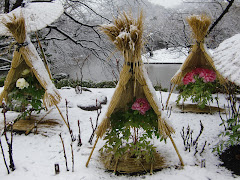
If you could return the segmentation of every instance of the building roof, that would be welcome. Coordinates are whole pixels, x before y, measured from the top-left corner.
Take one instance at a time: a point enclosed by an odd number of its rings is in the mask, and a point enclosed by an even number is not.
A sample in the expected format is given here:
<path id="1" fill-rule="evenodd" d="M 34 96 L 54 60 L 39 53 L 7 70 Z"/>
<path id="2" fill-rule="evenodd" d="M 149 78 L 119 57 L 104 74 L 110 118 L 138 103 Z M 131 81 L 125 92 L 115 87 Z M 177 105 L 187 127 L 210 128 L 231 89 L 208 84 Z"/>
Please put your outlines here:
<path id="1" fill-rule="evenodd" d="M 240 34 L 237 34 L 232 37 L 224 41 L 215 49 L 213 53 L 213 57 L 214 63 L 216 68 L 223 77 L 239 86 L 240 86 Z"/>

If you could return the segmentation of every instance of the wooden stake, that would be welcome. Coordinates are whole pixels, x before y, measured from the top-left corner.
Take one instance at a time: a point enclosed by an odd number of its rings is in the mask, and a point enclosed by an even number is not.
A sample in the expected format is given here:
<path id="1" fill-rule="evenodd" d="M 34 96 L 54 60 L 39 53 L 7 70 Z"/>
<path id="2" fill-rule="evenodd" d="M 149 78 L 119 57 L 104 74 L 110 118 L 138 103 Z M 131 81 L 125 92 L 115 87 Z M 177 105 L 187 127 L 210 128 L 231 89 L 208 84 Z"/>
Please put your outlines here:
<path id="1" fill-rule="evenodd" d="M 69 130 L 69 128 L 68 123 L 67 123 L 60 110 L 56 103 L 54 103 L 56 107 L 59 112 L 60 115 L 67 126 Z"/>
<path id="2" fill-rule="evenodd" d="M 87 164 L 86 162 L 86 167 L 88 167 L 88 165 L 94 150 L 99 139 L 99 136 L 98 136 L 93 147 L 88 159 Z"/>
<path id="3" fill-rule="evenodd" d="M 59 174 L 60 172 L 60 168 L 58 163 L 56 163 L 55 165 L 54 163 L 55 173 L 55 174 Z"/>
<path id="4" fill-rule="evenodd" d="M 180 155 L 178 150 L 173 139 L 172 138 L 170 134 L 169 137 L 171 141 L 178 156 L 181 163 L 181 166 L 185 166 L 184 165 L 181 155 Z"/>

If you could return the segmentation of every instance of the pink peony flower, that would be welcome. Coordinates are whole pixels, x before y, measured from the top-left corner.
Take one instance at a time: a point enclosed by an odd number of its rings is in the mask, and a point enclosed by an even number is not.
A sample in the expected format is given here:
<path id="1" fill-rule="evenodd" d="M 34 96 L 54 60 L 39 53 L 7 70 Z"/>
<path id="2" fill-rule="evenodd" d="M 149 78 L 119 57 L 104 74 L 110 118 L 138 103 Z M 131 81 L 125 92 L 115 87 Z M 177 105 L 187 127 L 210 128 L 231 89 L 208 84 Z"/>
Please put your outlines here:
<path id="1" fill-rule="evenodd" d="M 192 82 L 193 84 L 195 82 L 194 75 L 195 77 L 195 73 L 192 71 L 193 72 L 189 72 L 184 76 L 183 81 L 184 85 L 186 85 Z"/>
<path id="2" fill-rule="evenodd" d="M 197 68 L 188 73 L 184 76 L 183 81 L 184 85 L 186 85 L 190 83 L 190 82 L 194 83 L 195 81 L 194 76 L 199 76 L 199 78 L 203 78 L 203 80 L 205 83 L 210 82 L 214 82 L 216 78 L 216 73 L 212 70 L 201 68 Z"/>
<path id="3" fill-rule="evenodd" d="M 148 103 L 147 99 L 143 98 L 138 98 L 133 104 L 131 108 L 133 110 L 137 110 L 143 115 L 151 108 L 149 103 Z"/>
<path id="4" fill-rule="evenodd" d="M 196 68 L 193 70 L 191 71 L 196 75 L 198 75 L 205 69 L 201 68 Z"/>
<path id="5" fill-rule="evenodd" d="M 207 82 L 214 82 L 216 78 L 216 73 L 212 70 L 207 69 L 203 69 L 199 74 L 199 77 L 202 78 L 204 79 L 202 80 L 206 83 Z"/>

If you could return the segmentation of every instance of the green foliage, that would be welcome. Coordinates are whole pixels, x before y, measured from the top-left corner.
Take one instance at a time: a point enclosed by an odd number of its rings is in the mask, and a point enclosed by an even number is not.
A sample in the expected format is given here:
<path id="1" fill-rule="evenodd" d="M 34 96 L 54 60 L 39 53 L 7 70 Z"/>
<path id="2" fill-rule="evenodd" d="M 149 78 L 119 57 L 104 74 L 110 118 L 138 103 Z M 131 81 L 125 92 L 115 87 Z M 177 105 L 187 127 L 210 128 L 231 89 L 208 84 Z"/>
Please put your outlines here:
<path id="1" fill-rule="evenodd" d="M 232 146 L 239 145 L 240 139 L 240 120 L 239 107 L 240 109 L 239 101 L 237 97 L 239 93 L 239 87 L 234 84 L 230 82 L 229 81 L 226 85 L 226 86 L 228 93 L 228 106 L 226 106 L 225 114 L 226 118 L 224 118 L 219 114 L 222 121 L 223 122 L 219 125 L 223 127 L 224 127 L 224 131 L 222 131 L 219 135 L 220 140 L 217 144 L 213 151 L 217 151 L 220 155 L 226 147 Z"/>
<path id="2" fill-rule="evenodd" d="M 199 108 L 204 109 L 206 105 L 210 102 L 213 102 L 213 98 L 212 95 L 215 91 L 216 89 L 217 83 L 208 82 L 204 83 L 202 78 L 195 78 L 196 81 L 194 83 L 190 83 L 186 85 L 182 85 L 178 86 L 177 90 L 179 90 L 179 93 L 178 98 L 176 101 L 178 105 L 180 101 L 182 98 L 184 103 L 189 97 L 193 103 L 197 103 Z"/>
<path id="3" fill-rule="evenodd" d="M 76 80 L 63 79 L 58 81 L 56 80 L 54 80 L 54 85 L 55 83 L 56 88 L 60 89 L 62 87 L 71 87 L 75 88 L 76 86 L 80 86 L 88 88 L 115 88 L 117 83 L 118 82 L 112 81 L 105 81 L 97 83 L 95 83 L 92 81 L 86 81 L 80 82 L 82 81 Z"/>
<path id="4" fill-rule="evenodd" d="M 4 82 L 6 78 L 6 76 L 2 76 L 0 79 L 0 87 L 3 87 L 4 86 Z"/>
<path id="5" fill-rule="evenodd" d="M 129 109 L 126 111 L 120 111 L 113 113 L 110 119 L 111 123 L 111 129 L 108 130 L 104 139 L 106 142 L 101 151 L 103 152 L 110 153 L 114 154 L 114 158 L 117 159 L 123 156 L 127 153 L 130 153 L 130 156 L 135 158 L 137 160 L 144 159 L 148 163 L 154 161 L 154 153 L 156 152 L 155 147 L 151 144 L 150 140 L 153 139 L 154 135 L 158 138 L 160 137 L 158 130 L 158 120 L 157 116 L 152 108 L 143 115 L 138 112 L 140 111 Z"/>
<path id="6" fill-rule="evenodd" d="M 25 80 L 29 83 L 29 86 L 27 88 L 19 89 L 19 88 L 15 86 L 12 91 L 8 94 L 8 98 L 9 100 L 8 105 L 10 108 L 11 109 L 17 111 L 22 112 L 22 117 L 25 118 L 26 116 L 30 116 L 33 111 L 35 111 L 39 114 L 41 110 L 45 108 L 42 107 L 42 99 L 45 91 L 41 86 L 36 78 L 33 74 L 30 73 L 26 76 L 24 76 Z"/>
<path id="7" fill-rule="evenodd" d="M 224 149 L 226 147 L 233 146 L 239 144 L 240 138 L 240 127 L 239 114 L 235 114 L 234 117 L 222 122 L 220 125 L 225 127 L 225 130 L 219 134 L 219 137 L 223 138 L 217 145 L 214 149 L 214 151 L 218 151 L 216 152 L 221 153 Z"/>
<path id="8" fill-rule="evenodd" d="M 164 88 L 160 85 L 155 85 L 154 88 L 157 92 L 158 91 L 168 92 L 168 89 L 166 88 Z"/>

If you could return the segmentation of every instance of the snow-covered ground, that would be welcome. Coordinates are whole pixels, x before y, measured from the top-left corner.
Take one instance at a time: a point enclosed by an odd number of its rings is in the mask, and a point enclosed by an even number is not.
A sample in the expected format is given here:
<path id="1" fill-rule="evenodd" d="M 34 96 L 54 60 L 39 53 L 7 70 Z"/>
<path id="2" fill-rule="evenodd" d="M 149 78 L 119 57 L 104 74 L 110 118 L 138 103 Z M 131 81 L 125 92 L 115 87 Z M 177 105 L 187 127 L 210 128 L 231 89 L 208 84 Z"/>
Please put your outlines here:
<path id="1" fill-rule="evenodd" d="M 167 49 L 161 49 L 153 51 L 153 56 L 151 57 L 150 58 L 149 53 L 143 55 L 142 58 L 143 62 L 146 63 L 153 64 L 170 63 L 174 64 L 175 63 L 179 64 L 184 62 L 188 54 L 187 49 L 178 49 L 171 48 Z"/>
<path id="2" fill-rule="evenodd" d="M 148 0 L 152 3 L 158 5 L 160 5 L 166 8 L 174 8 L 184 2 L 181 0 Z"/>
<path id="3" fill-rule="evenodd" d="M 62 121 L 60 115 L 55 107 L 44 119 L 55 120 L 60 124 L 49 127 L 43 127 L 38 129 L 39 134 L 34 134 L 24 135 L 14 134 L 13 141 L 13 154 L 16 170 L 8 175 L 4 163 L 1 152 L 0 155 L 0 179 L 3 180 L 35 180 L 57 180 L 68 179 L 75 180 L 116 179 L 134 179 L 171 180 L 215 180 L 213 179 L 223 180 L 240 179 L 240 177 L 235 177 L 226 169 L 220 166 L 221 163 L 216 155 L 212 150 L 218 141 L 218 135 L 222 129 L 219 125 L 221 121 L 217 113 L 212 115 L 205 114 L 182 113 L 174 107 L 177 94 L 172 94 L 169 104 L 174 106 L 170 117 L 170 120 L 177 132 L 172 136 L 176 144 L 185 164 L 184 169 L 176 169 L 175 166 L 179 164 L 179 160 L 169 139 L 167 140 L 167 144 L 154 139 L 154 143 L 161 154 L 165 159 L 169 167 L 160 171 L 156 172 L 152 175 L 148 174 L 136 176 L 117 176 L 112 173 L 106 171 L 100 161 L 98 151 L 104 144 L 104 140 L 99 140 L 91 160 L 88 168 L 84 167 L 93 146 L 87 142 L 92 132 L 91 125 L 89 119 L 91 117 L 94 123 L 97 115 L 96 111 L 84 111 L 76 106 L 83 101 L 87 103 L 91 102 L 94 96 L 85 91 L 82 95 L 75 93 L 74 89 L 70 89 L 61 89 L 62 100 L 59 106 L 64 116 L 66 115 L 65 102 L 66 98 L 69 102 L 69 108 L 68 110 L 70 125 L 73 130 L 74 135 L 78 136 L 78 130 L 77 121 L 80 120 L 82 141 L 83 145 L 78 148 L 76 140 L 73 144 L 74 158 L 74 172 L 71 171 L 72 166 L 71 159 L 70 140 L 70 136 L 67 128 Z M 194 156 L 194 149 L 190 152 L 185 151 L 180 133 L 183 127 L 189 126 L 193 131 L 193 137 L 196 138 L 200 129 L 200 119 L 205 127 L 202 135 L 199 140 L 199 151 L 207 140 L 207 146 L 202 156 L 198 155 Z M 98 99 L 98 97 L 107 96 L 109 102 L 115 89 L 91 89 Z M 65 144 L 68 161 L 68 166 L 70 171 L 66 171 L 65 162 L 61 141 L 58 134 L 61 133 Z M 12 121 L 18 114 L 10 111 L 6 113 L 7 121 Z M 54 163 L 59 163 L 60 167 L 60 173 L 55 176 Z M 3 143 L 5 155 L 7 155 L 7 147 L 3 135 L 1 139 Z M 162 101 L 166 102 L 168 92 L 162 92 Z M 220 95 L 220 106 L 227 102 L 224 97 Z M 206 168 L 201 168 L 200 164 L 204 158 L 206 162 Z M 1 112 L 0 117 L 0 127 L 2 130 L 3 122 L 3 115 Z M 100 120 L 107 108 L 107 105 L 103 105 Z M 38 116 L 41 118 L 47 112 L 41 112 Z M 160 93 L 156 92 L 159 99 L 161 99 Z"/>

